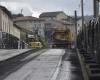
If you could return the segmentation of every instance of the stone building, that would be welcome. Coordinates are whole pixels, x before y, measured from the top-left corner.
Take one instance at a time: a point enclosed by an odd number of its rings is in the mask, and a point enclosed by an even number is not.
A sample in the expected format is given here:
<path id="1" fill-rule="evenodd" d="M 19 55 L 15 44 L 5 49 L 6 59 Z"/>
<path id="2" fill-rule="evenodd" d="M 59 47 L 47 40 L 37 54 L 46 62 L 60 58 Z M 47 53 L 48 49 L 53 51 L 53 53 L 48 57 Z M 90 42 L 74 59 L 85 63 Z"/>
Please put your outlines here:
<path id="1" fill-rule="evenodd" d="M 75 45 L 76 36 L 75 25 L 74 27 L 74 22 L 73 18 L 67 15 L 62 11 L 58 11 L 56 12 L 43 12 L 42 15 L 41 13 L 39 17 L 42 19 L 45 19 L 45 30 L 46 42 L 47 46 L 51 46 L 52 44 L 52 36 L 56 28 L 68 28 L 71 32 L 73 37 L 72 38 L 73 44 Z"/>
<path id="2" fill-rule="evenodd" d="M 57 11 L 55 12 L 45 12 L 41 13 L 39 17 L 46 20 L 62 20 L 67 18 L 67 15 L 62 11 Z"/>
<path id="3" fill-rule="evenodd" d="M 17 17 L 14 19 L 14 23 L 21 27 L 22 28 L 32 32 L 31 36 L 32 35 L 34 35 L 36 40 L 38 40 L 42 42 L 43 44 L 45 42 L 45 38 L 44 29 L 44 20 L 42 19 L 30 16 L 24 16 L 20 17 Z"/>

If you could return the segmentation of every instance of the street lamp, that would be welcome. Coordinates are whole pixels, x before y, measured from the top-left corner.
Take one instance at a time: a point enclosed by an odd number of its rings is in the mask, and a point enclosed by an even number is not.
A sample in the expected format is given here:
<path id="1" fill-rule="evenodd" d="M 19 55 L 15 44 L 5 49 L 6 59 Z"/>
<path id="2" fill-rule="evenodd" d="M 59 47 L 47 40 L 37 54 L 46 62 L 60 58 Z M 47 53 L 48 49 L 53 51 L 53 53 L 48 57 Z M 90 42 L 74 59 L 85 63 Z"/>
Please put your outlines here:
<path id="1" fill-rule="evenodd" d="M 81 8 L 82 20 L 82 33 L 84 36 L 84 9 L 83 4 L 83 0 L 81 0 Z M 82 39 L 84 41 L 82 42 L 86 42 L 84 40 L 86 39 Z M 82 37 L 85 38 L 85 37 L 86 36 Z M 82 46 L 83 46 L 83 45 L 82 44 Z"/>
<path id="2" fill-rule="evenodd" d="M 76 45 L 75 45 L 77 49 L 77 11 L 75 9 L 75 25 L 76 37 Z"/>

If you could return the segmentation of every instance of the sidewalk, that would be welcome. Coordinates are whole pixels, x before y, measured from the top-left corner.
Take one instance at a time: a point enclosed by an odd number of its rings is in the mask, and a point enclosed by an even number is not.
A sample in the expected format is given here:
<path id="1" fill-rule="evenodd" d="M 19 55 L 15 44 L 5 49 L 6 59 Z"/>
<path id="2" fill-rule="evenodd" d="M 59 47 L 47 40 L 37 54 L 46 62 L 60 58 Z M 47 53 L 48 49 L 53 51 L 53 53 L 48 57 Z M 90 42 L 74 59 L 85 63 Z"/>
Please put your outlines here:
<path id="1" fill-rule="evenodd" d="M 12 49 L 8 50 L 4 49 L 0 49 L 0 61 L 6 60 L 13 57 L 23 53 L 28 51 L 32 49 Z"/>
<path id="2" fill-rule="evenodd" d="M 65 54 L 62 59 L 62 63 L 59 74 L 58 75 L 57 80 L 83 80 L 83 78 L 81 68 L 77 54 L 74 50 L 66 50 Z"/>

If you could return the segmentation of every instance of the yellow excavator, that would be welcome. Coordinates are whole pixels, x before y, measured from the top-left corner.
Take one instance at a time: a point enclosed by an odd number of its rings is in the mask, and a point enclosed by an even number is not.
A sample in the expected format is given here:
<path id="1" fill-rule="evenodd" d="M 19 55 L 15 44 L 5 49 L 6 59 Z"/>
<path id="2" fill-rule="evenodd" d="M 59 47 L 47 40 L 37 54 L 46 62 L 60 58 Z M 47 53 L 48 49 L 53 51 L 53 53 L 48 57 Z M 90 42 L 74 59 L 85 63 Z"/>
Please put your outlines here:
<path id="1" fill-rule="evenodd" d="M 33 37 L 31 36 L 32 37 L 28 37 L 28 40 L 29 48 L 42 48 L 43 46 L 41 42 L 37 40 Z"/>
<path id="2" fill-rule="evenodd" d="M 52 36 L 53 43 L 52 46 L 54 48 L 71 48 L 72 42 L 72 35 L 69 29 L 68 28 L 64 28 L 62 27 L 60 28 L 56 28 L 53 35 Z"/>

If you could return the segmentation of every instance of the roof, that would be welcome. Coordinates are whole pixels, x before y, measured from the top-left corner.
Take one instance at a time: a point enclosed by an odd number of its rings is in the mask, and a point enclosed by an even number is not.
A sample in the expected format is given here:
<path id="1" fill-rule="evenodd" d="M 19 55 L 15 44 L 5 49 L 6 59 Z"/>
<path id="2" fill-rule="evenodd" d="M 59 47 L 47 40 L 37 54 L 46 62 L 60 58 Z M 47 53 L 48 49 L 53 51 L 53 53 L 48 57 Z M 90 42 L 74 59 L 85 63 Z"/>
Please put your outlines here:
<path id="1" fill-rule="evenodd" d="M 53 20 L 53 22 L 52 21 L 51 19 L 51 21 L 47 21 L 44 23 L 51 23 L 55 22 L 53 23 L 60 23 L 66 25 L 73 25 L 75 23 L 66 21 L 61 20 L 63 21 Z"/>
<path id="2" fill-rule="evenodd" d="M 56 17 L 58 14 L 63 13 L 65 12 L 62 11 L 59 11 L 55 12 L 43 12 L 42 15 L 41 13 L 39 17 L 41 18 L 44 17 Z"/>
<path id="3" fill-rule="evenodd" d="M 33 32 L 21 27 L 14 23 L 13 25 L 21 31 L 23 31 L 27 33 L 32 34 Z"/>
<path id="4" fill-rule="evenodd" d="M 17 17 L 13 20 L 16 21 L 29 21 L 36 20 L 43 21 L 43 19 L 35 18 L 37 17 L 27 16 L 23 16 L 21 17 Z"/>
<path id="5" fill-rule="evenodd" d="M 6 8 L 2 6 L 0 6 L 0 9 L 5 12 L 8 16 L 12 18 L 12 15 L 10 11 Z"/>
<path id="6" fill-rule="evenodd" d="M 91 20 L 95 18 L 92 16 L 85 16 L 84 18 L 85 22 L 89 22 Z"/>
<path id="7" fill-rule="evenodd" d="M 23 17 L 24 15 L 20 13 L 18 14 L 12 14 L 13 18 L 19 17 Z"/>
<path id="8" fill-rule="evenodd" d="M 87 22 L 88 22 L 94 18 L 92 15 L 90 16 L 84 16 L 84 21 Z M 82 20 L 81 16 L 78 20 L 78 21 Z"/>

